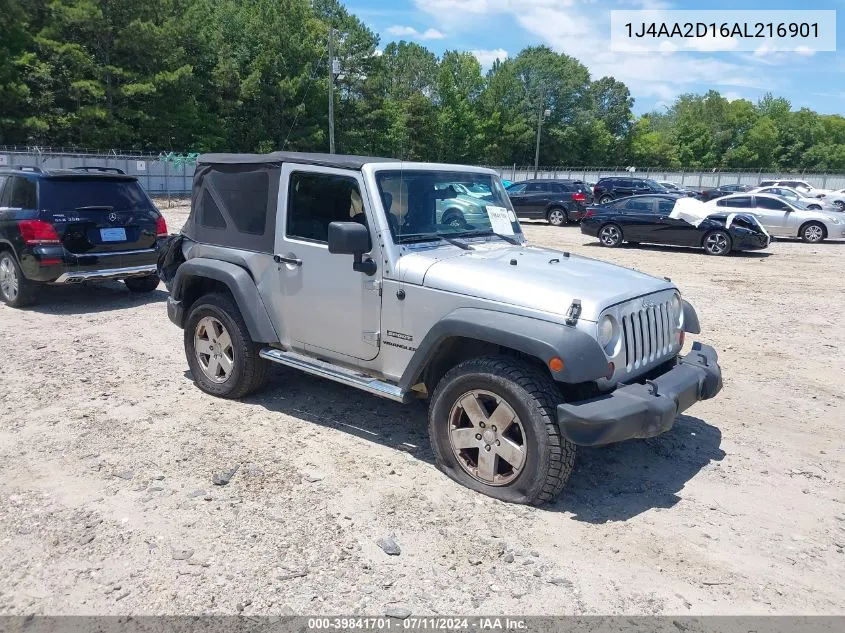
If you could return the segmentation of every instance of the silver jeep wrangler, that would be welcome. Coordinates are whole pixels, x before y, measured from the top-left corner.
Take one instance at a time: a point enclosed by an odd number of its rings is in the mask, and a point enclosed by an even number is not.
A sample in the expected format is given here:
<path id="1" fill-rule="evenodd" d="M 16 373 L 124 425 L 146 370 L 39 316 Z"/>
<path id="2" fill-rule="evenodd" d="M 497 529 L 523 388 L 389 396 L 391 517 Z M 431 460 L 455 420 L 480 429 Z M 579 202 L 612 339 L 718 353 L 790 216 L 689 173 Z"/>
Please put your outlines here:
<path id="1" fill-rule="evenodd" d="M 270 363 L 281 364 L 400 402 L 428 398 L 430 436 L 439 469 L 458 482 L 482 493 L 511 502 L 536 504 L 551 500 L 562 490 L 573 469 L 576 445 L 600 445 L 659 434 L 671 428 L 677 415 L 697 401 L 715 396 L 723 386 L 715 350 L 696 342 L 687 356 L 679 356 L 685 332 L 699 333 L 697 314 L 671 282 L 599 261 L 527 244 L 498 174 L 484 168 L 338 155 L 274 153 L 265 155 L 211 154 L 198 158 L 190 216 L 179 237 L 170 244 L 173 274 L 167 274 L 169 318 L 183 330 L 187 358 L 195 383 L 206 393 L 227 398 L 241 397 L 263 386 Z M 453 207 L 462 209 L 459 220 L 442 212 Z"/>

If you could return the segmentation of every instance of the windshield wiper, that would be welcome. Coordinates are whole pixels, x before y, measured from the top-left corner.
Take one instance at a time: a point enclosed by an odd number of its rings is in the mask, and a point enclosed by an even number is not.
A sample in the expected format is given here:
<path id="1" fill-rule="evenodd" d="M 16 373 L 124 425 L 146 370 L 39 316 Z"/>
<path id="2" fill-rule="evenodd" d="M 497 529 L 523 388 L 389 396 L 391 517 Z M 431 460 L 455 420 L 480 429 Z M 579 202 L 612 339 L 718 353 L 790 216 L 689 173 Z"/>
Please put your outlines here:
<path id="1" fill-rule="evenodd" d="M 437 233 L 431 233 L 427 234 L 414 234 L 405 236 L 399 235 L 399 243 L 410 243 L 426 241 L 438 239 L 446 242 L 462 249 L 463 250 L 474 250 L 469 244 Z"/>
<path id="2" fill-rule="evenodd" d="M 469 237 L 496 236 L 513 245 L 521 245 L 521 242 L 513 236 L 497 233 L 493 231 L 475 231 L 471 232 L 463 232 L 458 234 L 458 236 Z"/>

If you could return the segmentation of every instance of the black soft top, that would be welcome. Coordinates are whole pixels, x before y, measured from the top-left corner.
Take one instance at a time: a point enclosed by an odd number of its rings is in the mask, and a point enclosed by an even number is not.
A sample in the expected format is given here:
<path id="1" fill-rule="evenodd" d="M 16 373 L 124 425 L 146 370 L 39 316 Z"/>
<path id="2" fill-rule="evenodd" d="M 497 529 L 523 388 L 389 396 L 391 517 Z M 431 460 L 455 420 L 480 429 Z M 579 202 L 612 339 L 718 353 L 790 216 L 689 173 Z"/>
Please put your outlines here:
<path id="1" fill-rule="evenodd" d="M 237 154 L 217 153 L 202 154 L 197 159 L 197 164 L 220 165 L 226 164 L 259 165 L 280 165 L 284 163 L 291 163 L 315 165 L 335 168 L 360 170 L 366 163 L 401 162 L 397 159 L 334 154 L 290 152 L 273 152 L 264 154 L 235 153 Z"/>

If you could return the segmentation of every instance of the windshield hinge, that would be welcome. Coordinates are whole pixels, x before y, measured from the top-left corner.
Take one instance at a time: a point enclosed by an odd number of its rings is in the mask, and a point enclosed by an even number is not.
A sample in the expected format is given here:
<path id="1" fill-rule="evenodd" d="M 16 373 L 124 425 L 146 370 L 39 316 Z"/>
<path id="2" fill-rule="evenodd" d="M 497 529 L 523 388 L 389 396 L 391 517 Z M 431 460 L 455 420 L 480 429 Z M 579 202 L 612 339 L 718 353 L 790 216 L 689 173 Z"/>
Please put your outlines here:
<path id="1" fill-rule="evenodd" d="M 376 347 L 380 346 L 380 331 L 364 331 L 363 333 L 362 340 L 367 343 Z"/>
<path id="2" fill-rule="evenodd" d="M 581 299 L 574 299 L 568 310 L 566 314 L 566 324 L 570 326 L 575 326 L 580 316 L 582 308 L 581 307 Z"/>
<path id="3" fill-rule="evenodd" d="M 371 280 L 364 280 L 364 287 L 368 290 L 370 290 L 378 293 L 380 297 L 382 294 L 382 284 L 381 280 L 375 279 Z"/>

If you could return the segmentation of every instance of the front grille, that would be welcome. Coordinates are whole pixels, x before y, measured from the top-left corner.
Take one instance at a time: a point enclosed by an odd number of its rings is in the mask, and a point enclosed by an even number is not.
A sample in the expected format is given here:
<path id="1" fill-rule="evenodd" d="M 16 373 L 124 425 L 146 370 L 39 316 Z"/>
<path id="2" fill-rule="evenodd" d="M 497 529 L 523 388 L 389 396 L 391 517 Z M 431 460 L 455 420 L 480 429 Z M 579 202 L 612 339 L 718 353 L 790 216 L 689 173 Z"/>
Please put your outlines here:
<path id="1" fill-rule="evenodd" d="M 625 363 L 627 372 L 634 371 L 668 355 L 673 347 L 672 311 L 670 302 L 666 301 L 629 311 L 624 311 L 621 316 L 623 341 L 625 349 Z"/>

